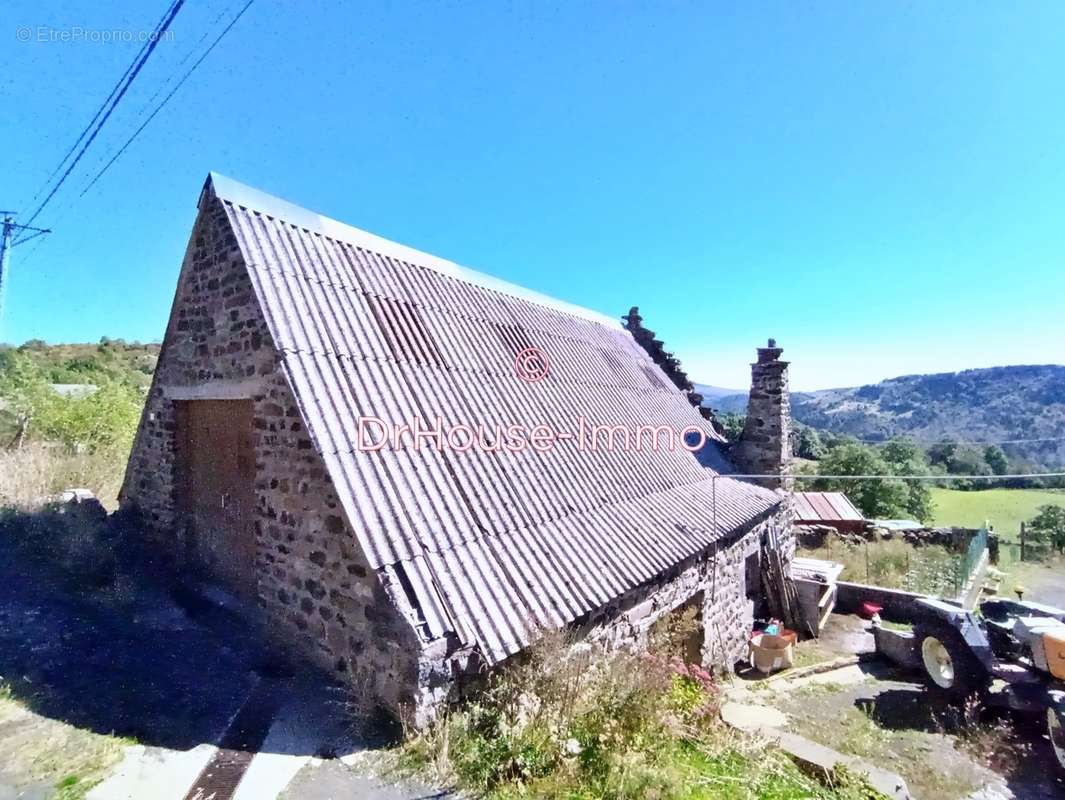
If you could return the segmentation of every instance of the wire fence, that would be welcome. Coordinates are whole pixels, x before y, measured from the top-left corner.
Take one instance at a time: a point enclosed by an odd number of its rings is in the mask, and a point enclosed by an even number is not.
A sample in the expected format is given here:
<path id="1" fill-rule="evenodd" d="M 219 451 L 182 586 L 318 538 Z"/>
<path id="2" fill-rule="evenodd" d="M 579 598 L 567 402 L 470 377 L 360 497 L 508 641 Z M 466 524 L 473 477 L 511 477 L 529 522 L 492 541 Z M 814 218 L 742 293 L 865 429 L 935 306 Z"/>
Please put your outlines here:
<path id="1" fill-rule="evenodd" d="M 960 593 L 979 567 L 988 549 L 988 529 L 978 529 L 970 538 L 968 543 L 958 559 L 955 577 L 956 591 Z"/>
<path id="2" fill-rule="evenodd" d="M 917 593 L 951 597 L 960 596 L 988 547 L 987 530 L 975 531 L 958 547 L 945 542 L 916 544 L 896 534 L 889 538 L 857 539 L 855 534 L 845 536 L 829 534 L 819 547 L 801 547 L 803 556 L 832 561 L 844 565 L 840 580 Z"/>
<path id="3" fill-rule="evenodd" d="M 821 547 L 804 548 L 804 555 L 825 558 L 844 565 L 843 580 L 920 593 L 956 598 L 965 591 L 985 559 L 990 560 L 988 527 L 973 529 L 961 540 L 957 538 L 932 542 L 922 540 L 910 541 L 899 531 L 885 537 L 866 538 L 861 534 L 827 536 Z M 918 474 L 891 475 L 881 474 L 846 475 L 832 474 L 800 474 L 787 476 L 759 474 L 734 474 L 719 477 L 764 481 L 780 481 L 790 479 L 793 488 L 821 479 L 844 481 L 897 480 L 939 482 L 956 480 L 958 476 Z M 974 480 L 997 481 L 1008 479 L 1065 477 L 1065 471 L 1003 475 L 971 476 Z M 1036 549 L 1028 547 L 1023 555 L 1026 560 L 1038 557 Z"/>

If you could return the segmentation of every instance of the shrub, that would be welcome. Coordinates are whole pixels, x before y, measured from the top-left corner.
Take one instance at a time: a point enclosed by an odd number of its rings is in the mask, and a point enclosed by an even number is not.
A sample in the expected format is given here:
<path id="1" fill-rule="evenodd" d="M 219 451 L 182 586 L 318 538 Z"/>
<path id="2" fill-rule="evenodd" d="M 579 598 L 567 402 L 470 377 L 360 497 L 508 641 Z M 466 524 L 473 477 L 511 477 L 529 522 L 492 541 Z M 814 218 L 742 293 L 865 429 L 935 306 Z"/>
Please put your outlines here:
<path id="1" fill-rule="evenodd" d="M 902 539 L 876 539 L 854 543 L 832 533 L 827 537 L 822 547 L 803 551 L 803 555 L 835 561 L 843 564 L 842 580 L 927 594 L 953 596 L 958 590 L 958 569 L 960 557 L 940 545 L 926 545 L 918 548 Z"/>
<path id="2" fill-rule="evenodd" d="M 1028 524 L 1028 532 L 1034 541 L 1050 545 L 1060 552 L 1065 549 L 1065 506 L 1047 504 L 1040 507 L 1036 516 Z"/>
<path id="3" fill-rule="evenodd" d="M 65 489 L 76 488 L 89 488 L 109 509 L 114 507 L 123 477 L 128 454 L 124 452 L 73 453 L 61 446 L 43 443 L 30 443 L 17 450 L 0 451 L 0 507 L 14 507 L 26 510 L 37 508 L 47 497 Z"/>
<path id="4" fill-rule="evenodd" d="M 60 377 L 21 351 L 5 351 L 0 353 L 0 434 L 8 445 L 18 450 L 28 441 L 45 441 L 60 444 L 71 452 L 107 453 L 124 454 L 129 452 L 144 401 L 143 392 L 125 376 L 121 379 L 112 378 L 97 359 L 75 359 L 68 363 L 68 377 L 92 376 L 93 384 L 87 393 L 68 396 L 56 392 L 49 384 L 51 378 Z"/>
<path id="5" fill-rule="evenodd" d="M 828 788 L 801 773 L 780 751 L 728 729 L 718 719 L 719 690 L 711 674 L 676 657 L 598 652 L 553 633 L 491 677 L 475 701 L 451 710 L 428 729 L 410 738 L 399 752 L 399 764 L 404 770 L 430 771 L 435 780 L 454 783 L 475 795 L 495 798 L 550 797 L 592 799 L 656 798 L 662 800 L 868 797 L 847 788 L 852 785 L 867 789 L 863 781 L 846 779 Z"/>

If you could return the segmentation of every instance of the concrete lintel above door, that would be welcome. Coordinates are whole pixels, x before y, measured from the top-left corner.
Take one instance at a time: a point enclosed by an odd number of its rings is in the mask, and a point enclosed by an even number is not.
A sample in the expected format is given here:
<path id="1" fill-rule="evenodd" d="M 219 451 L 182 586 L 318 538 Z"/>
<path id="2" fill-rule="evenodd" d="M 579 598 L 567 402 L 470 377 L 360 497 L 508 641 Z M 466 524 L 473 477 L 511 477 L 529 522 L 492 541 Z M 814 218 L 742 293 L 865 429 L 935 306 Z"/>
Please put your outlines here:
<path id="1" fill-rule="evenodd" d="M 231 400 L 252 399 L 258 394 L 262 394 L 263 380 L 259 377 L 242 380 L 215 380 L 193 385 L 182 386 L 178 385 L 164 385 L 162 389 L 164 397 L 171 400 Z"/>

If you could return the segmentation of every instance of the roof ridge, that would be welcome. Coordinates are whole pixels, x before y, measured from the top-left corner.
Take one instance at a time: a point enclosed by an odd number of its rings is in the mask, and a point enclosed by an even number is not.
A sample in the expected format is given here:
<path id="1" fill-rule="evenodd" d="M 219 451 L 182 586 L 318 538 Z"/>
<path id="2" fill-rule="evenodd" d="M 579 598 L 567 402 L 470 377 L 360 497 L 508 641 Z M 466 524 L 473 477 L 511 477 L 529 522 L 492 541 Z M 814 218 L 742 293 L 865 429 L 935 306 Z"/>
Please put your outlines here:
<path id="1" fill-rule="evenodd" d="M 424 267 L 492 291 L 500 292 L 614 329 L 622 328 L 620 322 L 606 314 L 550 296 L 388 239 L 310 210 L 242 183 L 212 170 L 208 175 L 201 196 L 210 195 L 335 240 L 347 243 Z"/>

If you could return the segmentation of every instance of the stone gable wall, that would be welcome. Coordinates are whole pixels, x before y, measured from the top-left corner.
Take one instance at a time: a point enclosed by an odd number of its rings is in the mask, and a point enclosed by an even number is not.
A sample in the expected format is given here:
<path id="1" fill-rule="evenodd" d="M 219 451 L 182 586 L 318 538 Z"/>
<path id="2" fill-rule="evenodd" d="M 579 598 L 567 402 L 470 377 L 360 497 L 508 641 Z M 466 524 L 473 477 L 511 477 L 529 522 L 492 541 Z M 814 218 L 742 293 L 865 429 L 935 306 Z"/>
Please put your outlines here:
<path id="1" fill-rule="evenodd" d="M 221 204 L 213 201 L 198 217 L 187 250 L 161 352 L 128 465 L 119 501 L 136 505 L 154 530 L 164 534 L 158 543 L 174 557 L 184 557 L 175 538 L 174 453 L 175 424 L 173 403 L 164 396 L 166 388 L 202 385 L 214 381 L 242 381 L 274 373 L 275 355 L 235 240 Z"/>
<path id="2" fill-rule="evenodd" d="M 161 355 L 129 464 L 121 498 L 123 507 L 138 510 L 155 544 L 179 570 L 188 568 L 183 522 L 175 505 L 175 396 L 218 397 L 219 390 L 252 399 L 255 442 L 255 506 L 257 598 L 265 632 L 286 650 L 336 674 L 345 674 L 391 708 L 412 707 L 418 724 L 427 720 L 469 671 L 479 671 L 478 659 L 448 640 L 424 641 L 403 588 L 369 567 L 341 508 L 324 463 L 307 431 L 272 341 L 222 203 L 210 199 L 199 216 L 190 241 Z M 787 506 L 742 534 L 720 543 L 709 555 L 680 564 L 661 580 L 633 590 L 589 616 L 579 633 L 612 647 L 643 647 L 651 624 L 668 612 L 703 592 L 705 632 L 703 654 L 707 663 L 729 667 L 744 654 L 752 617 L 746 594 L 746 560 L 770 525 L 786 532 L 790 519 Z M 795 545 L 785 536 L 788 559 Z"/>
<path id="3" fill-rule="evenodd" d="M 222 204 L 212 199 L 198 218 L 189 245 L 164 343 L 120 495 L 123 509 L 136 509 L 155 545 L 179 572 L 189 568 L 184 526 L 176 505 L 175 442 L 175 394 L 187 399 L 193 391 L 211 398 L 232 390 L 252 400 L 255 447 L 255 506 L 257 598 L 264 632 L 291 657 L 307 659 L 334 674 L 349 674 L 393 708 L 416 701 L 421 643 L 376 572 L 369 567 L 346 520 L 320 454 L 315 450 L 279 360 Z"/>

